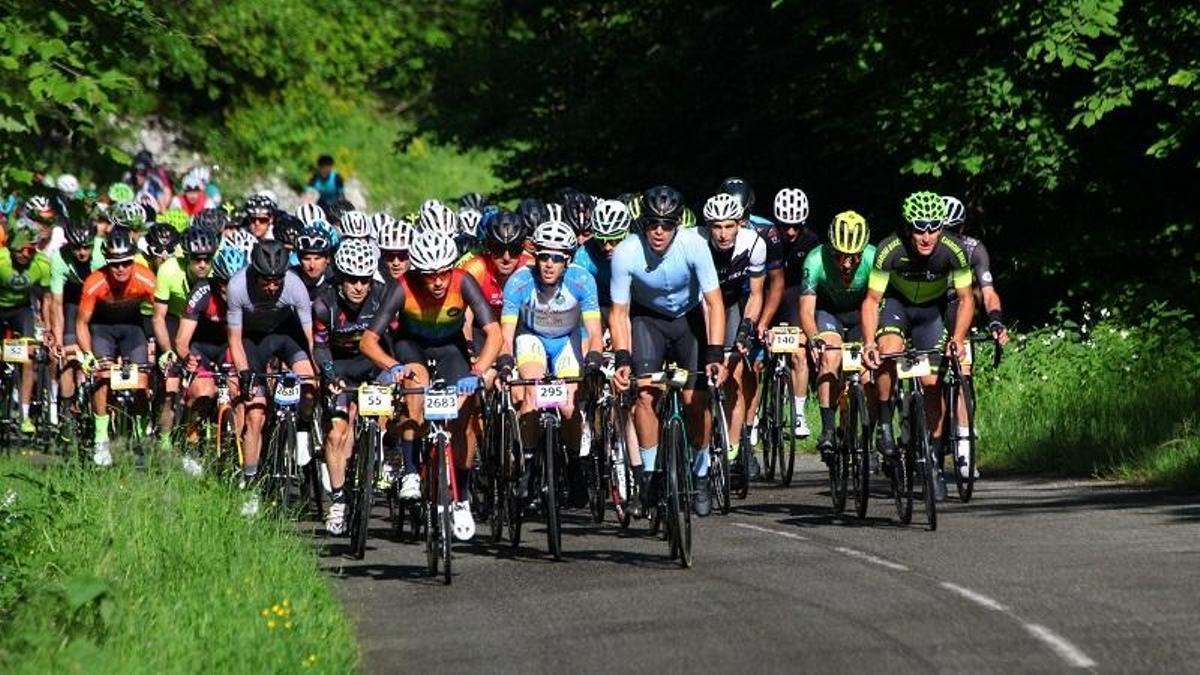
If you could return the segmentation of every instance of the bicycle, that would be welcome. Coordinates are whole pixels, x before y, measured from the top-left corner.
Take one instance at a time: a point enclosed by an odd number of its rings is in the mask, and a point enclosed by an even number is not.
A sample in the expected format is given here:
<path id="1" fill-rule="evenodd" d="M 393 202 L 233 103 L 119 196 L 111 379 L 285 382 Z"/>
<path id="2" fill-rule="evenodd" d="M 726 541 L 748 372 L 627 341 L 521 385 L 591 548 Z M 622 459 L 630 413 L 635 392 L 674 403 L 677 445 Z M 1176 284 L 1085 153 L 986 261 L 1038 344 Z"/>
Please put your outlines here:
<path id="1" fill-rule="evenodd" d="M 520 542 L 525 495 L 520 491 L 520 478 L 524 473 L 528 461 L 522 444 L 518 416 L 512 400 L 510 387 L 502 387 L 488 398 L 485 409 L 489 412 L 485 416 L 483 472 L 488 476 L 488 514 L 490 529 L 490 541 L 494 544 L 500 542 L 506 530 L 512 547 L 516 548 Z"/>
<path id="2" fill-rule="evenodd" d="M 893 360 L 897 362 L 896 376 L 892 395 L 899 403 L 901 430 L 896 457 L 887 462 L 892 491 L 900 522 L 906 525 L 911 524 L 915 487 L 914 476 L 920 476 L 922 496 L 927 518 L 927 528 L 932 531 L 937 529 L 937 510 L 934 487 L 939 465 L 933 454 L 925 412 L 925 395 L 919 379 L 931 374 L 930 356 L 942 353 L 937 349 L 918 350 L 908 349 L 904 351 L 880 354 L 880 361 Z"/>
<path id="3" fill-rule="evenodd" d="M 560 508 L 565 499 L 566 473 L 566 448 L 561 438 L 561 415 L 559 409 L 568 403 L 568 385 L 582 382 L 580 377 L 561 378 L 545 377 L 532 379 L 513 379 L 506 382 L 508 388 L 520 386 L 534 387 L 534 397 L 535 407 L 538 411 L 538 423 L 540 431 L 538 448 L 526 468 L 530 486 L 527 495 L 538 494 L 546 518 L 548 547 L 553 560 L 562 560 L 561 519 Z"/>
<path id="4" fill-rule="evenodd" d="M 637 380 L 665 386 L 665 390 L 659 398 L 657 409 L 659 424 L 659 452 L 656 458 L 655 472 L 665 478 L 665 489 L 660 494 L 658 511 L 665 511 L 665 533 L 668 540 L 671 560 L 678 560 L 683 568 L 690 568 L 693 562 L 691 516 L 694 489 L 691 448 L 688 442 L 683 414 L 682 391 L 691 375 L 707 376 L 705 373 L 695 373 L 668 363 L 661 371 L 637 376 Z M 710 379 L 710 389 L 715 387 Z"/>
<path id="5" fill-rule="evenodd" d="M 957 459 L 957 448 L 960 441 L 967 441 L 968 447 L 965 476 L 956 463 L 954 471 L 957 492 L 962 503 L 968 503 L 973 495 L 974 484 L 977 477 L 976 460 L 976 441 L 975 416 L 976 402 L 972 376 L 964 371 L 964 366 L 971 366 L 973 359 L 973 343 L 994 342 L 992 369 L 998 368 L 1003 354 L 1003 348 L 995 336 L 972 334 L 967 342 L 965 352 L 956 358 L 944 359 L 938 378 L 943 379 L 945 406 L 943 430 L 947 446 Z M 959 399 L 961 395 L 966 412 L 966 424 L 961 426 L 959 418 Z M 968 430 L 965 436 L 960 435 L 959 429 L 964 426 Z M 939 471 L 944 460 L 939 458 Z"/>
<path id="6" fill-rule="evenodd" d="M 831 496 L 835 513 L 841 513 L 845 508 L 848 496 L 852 494 L 857 518 L 865 518 L 869 502 L 871 446 L 870 441 L 870 420 L 862 378 L 864 367 L 861 361 L 863 347 L 862 343 L 850 342 L 839 346 L 826 345 L 824 349 L 842 351 L 841 369 L 837 390 L 837 409 L 838 419 L 834 439 L 833 456 L 828 466 Z"/>
<path id="7" fill-rule="evenodd" d="M 440 563 L 444 584 L 449 585 L 452 579 L 451 568 L 452 517 L 453 505 L 460 491 L 456 481 L 449 433 L 445 423 L 458 417 L 458 395 L 454 386 L 448 386 L 440 379 L 435 378 L 428 387 L 405 388 L 397 387 L 393 390 L 399 395 L 424 394 L 423 408 L 426 425 L 423 452 L 422 508 L 428 571 L 430 576 L 437 576 Z M 434 364 L 430 363 L 430 370 L 434 371 Z"/>
<path id="8" fill-rule="evenodd" d="M 311 461 L 300 467 L 297 451 L 298 410 L 303 382 L 314 382 L 316 378 L 300 376 L 289 371 L 275 374 L 254 374 L 250 386 L 253 390 L 255 378 L 265 379 L 269 391 L 266 428 L 272 428 L 264 442 L 259 474 L 260 488 L 265 499 L 276 503 L 283 514 L 295 508 L 302 512 L 309 504 L 302 501 L 310 491 L 313 505 L 320 514 L 321 496 L 320 481 L 316 474 L 316 462 Z M 300 501 L 294 505 L 293 490 Z"/>
<path id="9" fill-rule="evenodd" d="M 154 366 L 105 359 L 100 361 L 86 375 L 85 385 L 79 388 L 78 396 L 85 400 L 89 410 L 91 395 L 100 385 L 99 380 L 107 380 L 109 388 L 108 411 L 111 426 L 110 441 L 114 447 L 123 441 L 127 449 L 133 451 L 138 468 L 145 468 L 147 448 L 151 445 L 149 440 L 153 430 L 149 422 L 154 418 L 153 405 L 150 394 L 153 389 L 152 381 L 155 370 Z M 146 400 L 146 411 L 138 413 L 135 398 L 140 396 Z"/>
<path id="10" fill-rule="evenodd" d="M 2 354 L 3 365 L 0 369 L 0 443 L 8 452 L 24 440 L 19 429 L 21 423 L 20 386 L 21 371 L 27 364 L 38 361 L 38 352 L 45 352 L 45 348 L 40 346 L 31 338 L 4 338 Z M 31 417 L 35 414 L 31 408 Z"/>
<path id="11" fill-rule="evenodd" d="M 730 445 L 729 431 L 725 411 L 725 396 L 723 388 L 711 387 L 709 391 L 716 393 L 709 396 L 710 414 L 713 423 L 710 445 L 709 489 L 716 509 L 723 515 L 730 513 L 732 508 L 731 493 L 731 472 L 729 459 Z"/>
<path id="12" fill-rule="evenodd" d="M 628 506 L 639 497 L 639 491 L 628 456 L 626 435 L 627 421 L 621 395 L 611 384 L 612 368 L 612 353 L 605 355 L 605 365 L 597 372 L 587 378 L 590 384 L 582 407 L 585 423 L 591 431 L 592 446 L 585 461 L 589 462 L 588 480 L 589 504 L 594 523 L 603 522 L 606 501 L 611 500 L 619 526 L 626 529 L 632 521 L 634 510 Z"/>
<path id="13" fill-rule="evenodd" d="M 349 473 L 347 482 L 350 488 L 350 555 L 359 561 L 365 557 L 365 547 L 369 534 L 369 523 L 371 510 L 374 504 L 375 479 L 384 464 L 383 445 L 383 430 L 379 419 L 392 416 L 394 412 L 392 386 L 364 383 L 357 388 L 357 413 L 354 432 L 353 471 Z"/>
<path id="14" fill-rule="evenodd" d="M 761 390 L 759 419 L 764 445 L 764 478 L 772 481 L 778 463 L 781 486 L 789 486 L 793 476 L 797 439 L 794 432 L 796 415 L 804 413 L 794 409 L 794 386 L 792 376 L 792 358 L 798 354 L 803 358 L 802 332 L 799 327 L 782 324 L 769 330 L 766 346 L 768 352 L 760 383 Z"/>

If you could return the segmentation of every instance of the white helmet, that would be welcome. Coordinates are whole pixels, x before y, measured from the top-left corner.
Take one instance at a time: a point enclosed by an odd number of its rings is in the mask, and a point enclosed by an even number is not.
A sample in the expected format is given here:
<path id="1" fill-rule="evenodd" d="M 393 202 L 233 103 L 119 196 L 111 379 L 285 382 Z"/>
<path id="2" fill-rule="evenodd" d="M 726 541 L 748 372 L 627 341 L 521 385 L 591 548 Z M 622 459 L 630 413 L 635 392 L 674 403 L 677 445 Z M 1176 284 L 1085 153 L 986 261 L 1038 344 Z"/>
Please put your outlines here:
<path id="1" fill-rule="evenodd" d="M 537 226 L 534 231 L 532 238 L 535 248 L 539 250 L 545 249 L 569 252 L 574 252 L 578 245 L 578 238 L 573 228 L 564 222 L 552 219 Z"/>
<path id="2" fill-rule="evenodd" d="M 479 224 L 482 218 L 482 214 L 478 210 L 471 208 L 465 208 L 459 211 L 458 216 L 459 224 L 461 233 L 470 237 L 477 237 Z"/>
<path id="3" fill-rule="evenodd" d="M 372 215 L 369 220 L 370 226 L 370 234 L 371 238 L 377 240 L 381 231 L 387 223 L 395 222 L 395 218 L 384 212 L 379 212 Z"/>
<path id="4" fill-rule="evenodd" d="M 318 204 L 306 203 L 299 206 L 296 212 L 297 217 L 306 227 L 313 222 L 319 220 L 323 221 L 327 219 L 323 209 Z"/>
<path id="5" fill-rule="evenodd" d="M 197 190 L 203 189 L 208 180 L 208 172 L 206 168 L 198 167 L 187 172 L 183 178 L 182 183 L 184 190 L 196 189 Z"/>
<path id="6" fill-rule="evenodd" d="M 549 214 L 549 220 L 559 221 L 563 221 L 563 206 L 560 204 L 552 202 L 546 204 L 547 210 Z"/>
<path id="7" fill-rule="evenodd" d="M 809 202 L 805 193 L 797 188 L 784 188 L 777 193 L 774 200 L 774 212 L 776 220 L 781 223 L 799 225 L 804 224 L 809 216 Z"/>
<path id="8" fill-rule="evenodd" d="M 428 200 L 422 206 L 420 212 L 420 225 L 423 230 L 438 233 L 444 236 L 452 237 L 458 233 L 458 218 L 454 211 L 437 200 Z"/>
<path id="9" fill-rule="evenodd" d="M 277 195 L 273 190 L 267 189 L 263 189 L 256 192 L 255 194 L 266 199 L 271 203 L 271 207 L 277 209 L 279 204 Z"/>
<path id="10" fill-rule="evenodd" d="M 59 191 L 70 196 L 74 196 L 79 189 L 79 182 L 77 178 L 70 174 L 61 174 L 56 181 L 56 186 Z"/>
<path id="11" fill-rule="evenodd" d="M 709 198 L 703 208 L 703 216 L 706 221 L 711 222 L 734 220 L 742 220 L 745 211 L 740 200 L 734 195 L 726 193 L 720 193 Z"/>
<path id="12" fill-rule="evenodd" d="M 351 210 L 343 213 L 339 222 L 339 230 L 344 237 L 349 238 L 366 238 L 370 236 L 370 224 L 366 215 L 360 211 L 355 210 Z"/>
<path id="13" fill-rule="evenodd" d="M 116 204 L 110 211 L 110 217 L 113 224 L 134 229 L 139 228 L 146 223 L 146 213 L 143 207 L 135 201 L 127 201 Z"/>
<path id="14" fill-rule="evenodd" d="M 222 236 L 223 245 L 239 248 L 243 250 L 248 257 L 258 242 L 257 238 L 247 230 L 240 228 L 228 227 L 223 231 Z"/>
<path id="15" fill-rule="evenodd" d="M 618 200 L 602 200 L 595 207 L 591 216 L 591 222 L 594 236 L 599 239 L 617 239 L 624 238 L 628 233 L 631 221 L 631 216 L 627 207 L 624 203 Z"/>
<path id="16" fill-rule="evenodd" d="M 422 272 L 432 272 L 442 270 L 453 266 L 459 255 L 453 237 L 435 231 L 425 230 L 417 233 L 413 239 L 410 250 L 410 266 L 415 270 Z"/>
<path id="17" fill-rule="evenodd" d="M 50 201 L 45 196 L 39 195 L 35 195 L 26 200 L 24 207 L 26 213 L 32 216 L 51 209 Z"/>
<path id="18" fill-rule="evenodd" d="M 407 219 L 398 220 L 391 219 L 381 226 L 377 234 L 378 247 L 384 251 L 408 251 L 412 235 L 412 225 Z"/>
<path id="19" fill-rule="evenodd" d="M 962 226 L 965 222 L 966 214 L 964 204 L 958 199 L 952 196 L 944 195 L 940 197 L 946 206 L 947 215 L 943 222 L 944 226 L 952 229 L 956 229 Z"/>
<path id="20" fill-rule="evenodd" d="M 380 251 L 377 246 L 366 239 L 347 239 L 340 244 L 334 254 L 334 263 L 338 272 L 345 276 L 360 277 L 370 277 L 375 275 L 378 270 L 380 255 Z"/>

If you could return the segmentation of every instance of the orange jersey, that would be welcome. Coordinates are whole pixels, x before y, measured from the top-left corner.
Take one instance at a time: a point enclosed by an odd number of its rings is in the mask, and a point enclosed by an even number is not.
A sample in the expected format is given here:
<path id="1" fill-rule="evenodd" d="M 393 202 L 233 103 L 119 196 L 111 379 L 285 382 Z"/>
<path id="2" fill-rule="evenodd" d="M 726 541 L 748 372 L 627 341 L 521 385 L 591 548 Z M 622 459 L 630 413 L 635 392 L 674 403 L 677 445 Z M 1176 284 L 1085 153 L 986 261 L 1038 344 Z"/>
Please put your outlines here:
<path id="1" fill-rule="evenodd" d="M 80 303 L 80 312 L 91 312 L 93 323 L 118 323 L 141 324 L 141 305 L 153 302 L 157 278 L 149 268 L 137 262 L 132 267 L 130 279 L 123 284 L 118 284 L 112 280 L 110 272 L 105 268 L 94 271 L 84 281 Z"/>
<path id="2" fill-rule="evenodd" d="M 500 317 L 503 305 L 503 284 L 499 279 L 499 273 L 490 254 L 480 253 L 463 263 L 461 269 L 471 276 L 479 285 L 489 306 L 492 310 L 493 317 Z M 522 253 L 518 260 L 514 272 L 533 263 L 533 257 L 526 253 Z"/>

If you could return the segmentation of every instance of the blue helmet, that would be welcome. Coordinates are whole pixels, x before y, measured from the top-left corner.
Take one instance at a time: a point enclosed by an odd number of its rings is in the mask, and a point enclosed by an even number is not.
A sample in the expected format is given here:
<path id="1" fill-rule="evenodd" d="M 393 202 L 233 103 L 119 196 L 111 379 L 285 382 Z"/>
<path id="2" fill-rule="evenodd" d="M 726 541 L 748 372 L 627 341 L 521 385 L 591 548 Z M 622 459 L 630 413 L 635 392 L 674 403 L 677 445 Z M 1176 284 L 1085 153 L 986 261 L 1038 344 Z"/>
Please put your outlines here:
<path id="1" fill-rule="evenodd" d="M 234 275 L 248 265 L 247 255 L 242 248 L 235 246 L 222 246 L 214 256 L 212 267 L 212 277 L 227 281 Z"/>
<path id="2" fill-rule="evenodd" d="M 326 221 L 318 219 L 311 222 L 301 230 L 295 239 L 295 250 L 300 254 L 310 253 L 327 254 L 337 247 L 341 240 L 340 233 Z"/>

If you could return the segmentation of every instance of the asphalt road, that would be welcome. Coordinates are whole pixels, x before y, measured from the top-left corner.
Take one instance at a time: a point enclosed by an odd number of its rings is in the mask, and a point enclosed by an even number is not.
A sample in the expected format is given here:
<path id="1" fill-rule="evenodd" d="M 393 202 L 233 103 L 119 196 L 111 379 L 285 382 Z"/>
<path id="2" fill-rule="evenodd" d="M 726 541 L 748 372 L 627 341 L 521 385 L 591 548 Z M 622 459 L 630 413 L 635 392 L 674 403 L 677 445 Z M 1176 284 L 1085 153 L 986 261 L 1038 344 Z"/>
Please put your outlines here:
<path id="1" fill-rule="evenodd" d="M 571 513 L 563 536 L 567 560 L 555 563 L 546 556 L 544 529 L 527 524 L 520 550 L 486 546 L 486 523 L 473 544 L 456 544 L 452 586 L 425 577 L 423 546 L 373 539 L 363 562 L 343 558 L 344 541 L 318 538 L 323 564 L 355 621 L 367 672 L 840 672 L 887 671 L 1044 672 L 1079 668 L 1110 672 L 1197 672 L 1200 668 L 1200 497 L 1126 488 L 1112 484 L 1005 479 L 981 482 L 972 504 L 944 503 L 937 532 L 896 525 L 891 502 L 878 493 L 866 520 L 832 515 L 822 465 L 806 457 L 791 488 L 758 483 L 730 515 L 695 520 L 695 568 L 685 571 L 668 560 L 666 542 L 646 536 L 644 521 L 622 533 L 612 521 L 593 527 L 581 511 Z M 388 526 L 380 507 L 377 534 L 383 536 Z"/>

